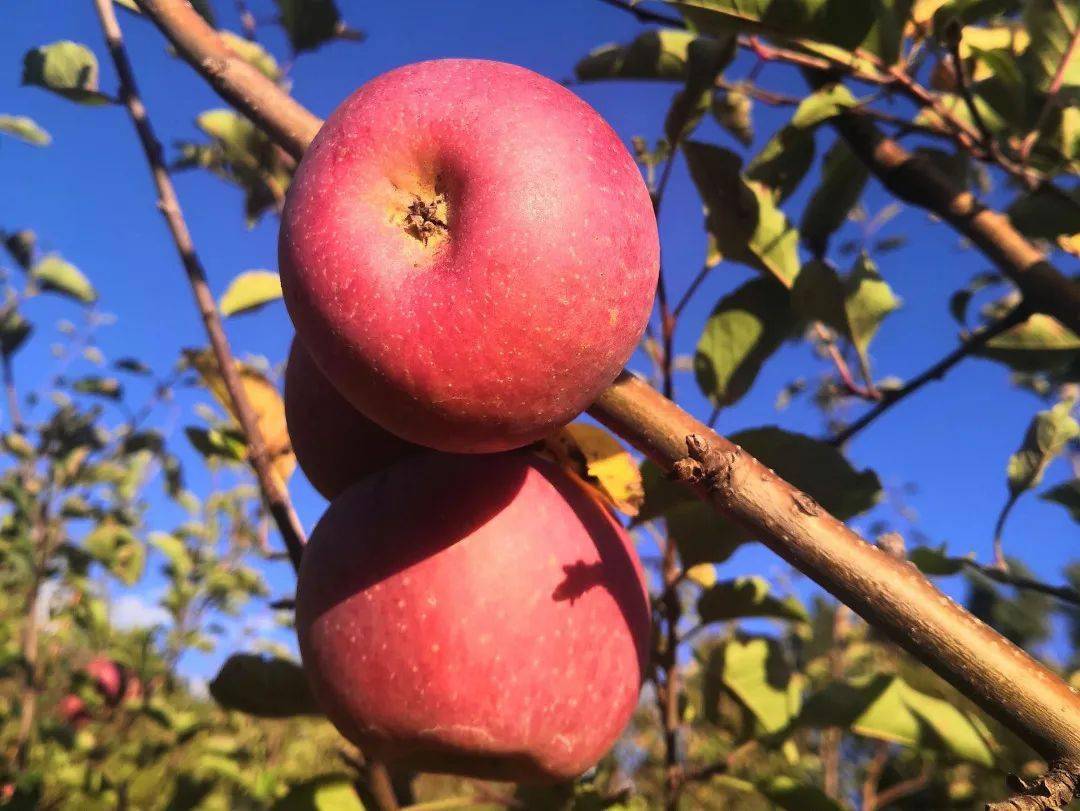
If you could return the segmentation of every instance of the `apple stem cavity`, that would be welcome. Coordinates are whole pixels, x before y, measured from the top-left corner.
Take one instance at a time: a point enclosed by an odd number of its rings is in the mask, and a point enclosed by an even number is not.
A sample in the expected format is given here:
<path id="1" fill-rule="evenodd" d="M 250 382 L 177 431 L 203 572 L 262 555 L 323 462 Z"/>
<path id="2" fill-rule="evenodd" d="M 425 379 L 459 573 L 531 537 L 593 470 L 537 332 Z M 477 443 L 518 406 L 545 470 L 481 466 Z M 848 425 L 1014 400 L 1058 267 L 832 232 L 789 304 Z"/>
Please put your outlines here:
<path id="1" fill-rule="evenodd" d="M 414 200 L 407 208 L 407 212 L 404 218 L 405 232 L 420 240 L 426 248 L 432 238 L 437 238 L 439 243 L 445 239 L 449 229 L 446 220 L 447 201 L 445 195 L 441 193 L 437 193 L 432 201 L 426 201 L 418 195 L 413 194 Z"/>

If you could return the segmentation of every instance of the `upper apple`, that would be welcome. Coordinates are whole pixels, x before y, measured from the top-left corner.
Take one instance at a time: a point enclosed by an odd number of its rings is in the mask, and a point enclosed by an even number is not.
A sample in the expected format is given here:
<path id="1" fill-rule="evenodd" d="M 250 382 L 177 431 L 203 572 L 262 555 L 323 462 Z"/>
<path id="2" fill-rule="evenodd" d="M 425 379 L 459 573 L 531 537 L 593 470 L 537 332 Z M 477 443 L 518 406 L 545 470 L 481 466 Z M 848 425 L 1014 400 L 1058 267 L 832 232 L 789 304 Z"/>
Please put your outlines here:
<path id="1" fill-rule="evenodd" d="M 483 60 L 440 60 L 411 65 L 384 74 L 359 89 L 330 116 L 300 164 L 285 204 L 279 246 L 281 275 L 288 310 L 305 345 L 340 392 L 372 420 L 408 440 L 447 451 L 490 452 L 526 445 L 579 414 L 613 379 L 634 350 L 650 312 L 659 266 L 658 236 L 650 199 L 637 167 L 616 134 L 590 106 L 563 87 L 524 68 Z"/>

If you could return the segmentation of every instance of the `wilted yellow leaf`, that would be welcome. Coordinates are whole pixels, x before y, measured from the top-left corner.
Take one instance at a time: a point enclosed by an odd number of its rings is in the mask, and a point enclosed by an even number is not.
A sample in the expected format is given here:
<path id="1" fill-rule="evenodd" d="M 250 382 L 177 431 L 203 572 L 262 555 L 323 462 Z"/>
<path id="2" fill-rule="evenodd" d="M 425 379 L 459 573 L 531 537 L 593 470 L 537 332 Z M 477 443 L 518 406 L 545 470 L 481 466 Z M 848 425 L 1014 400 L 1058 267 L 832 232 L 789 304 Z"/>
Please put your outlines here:
<path id="1" fill-rule="evenodd" d="M 702 563 L 690 567 L 685 573 L 686 578 L 706 588 L 709 588 L 717 583 L 718 580 L 716 566 L 711 563 Z"/>
<path id="2" fill-rule="evenodd" d="M 1057 243 L 1060 248 L 1073 256 L 1080 257 L 1080 233 L 1076 233 L 1071 235 L 1062 234 L 1057 237 Z"/>
<path id="3" fill-rule="evenodd" d="M 296 460 L 292 451 L 286 425 L 283 401 L 276 387 L 256 369 L 236 361 L 236 365 L 274 470 L 283 483 L 287 481 L 295 469 Z M 197 350 L 184 350 L 184 356 L 189 365 L 197 371 L 203 383 L 222 407 L 236 420 L 236 414 L 215 357 L 210 349 Z"/>
<path id="4" fill-rule="evenodd" d="M 616 439 L 604 429 L 585 423 L 577 422 L 566 426 L 544 440 L 544 448 L 560 465 L 592 488 L 613 508 L 629 516 L 636 515 L 644 501 L 644 491 L 638 466 L 630 455 Z"/>

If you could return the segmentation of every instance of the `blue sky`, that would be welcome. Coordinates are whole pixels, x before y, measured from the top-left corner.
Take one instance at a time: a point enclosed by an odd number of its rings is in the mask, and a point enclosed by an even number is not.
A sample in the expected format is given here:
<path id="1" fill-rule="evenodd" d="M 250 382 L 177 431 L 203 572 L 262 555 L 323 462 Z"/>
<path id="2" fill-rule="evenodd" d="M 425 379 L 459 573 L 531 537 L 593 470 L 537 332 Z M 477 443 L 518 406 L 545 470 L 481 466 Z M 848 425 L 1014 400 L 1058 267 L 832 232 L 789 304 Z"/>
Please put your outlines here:
<path id="1" fill-rule="evenodd" d="M 110 358 L 135 353 L 160 371 L 170 368 L 182 347 L 202 345 L 204 338 L 180 266 L 154 201 L 152 186 L 130 122 L 122 108 L 81 107 L 36 89 L 18 87 L 22 56 L 27 49 L 63 38 L 85 43 L 99 55 L 105 92 L 116 86 L 91 3 L 15 1 L 0 32 L 0 113 L 31 115 L 55 137 L 51 147 L 39 150 L 7 138 L 0 142 L 0 229 L 33 228 L 46 249 L 59 251 L 90 278 L 101 294 L 100 308 L 117 316 L 117 325 L 102 330 L 101 345 Z M 905 500 L 918 513 L 918 528 L 934 542 L 988 561 L 994 520 L 1005 496 L 1004 468 L 1033 414 L 1044 406 L 1032 395 L 1009 386 L 1007 369 L 986 361 L 968 359 L 942 383 L 934 384 L 895 408 L 852 441 L 849 454 L 857 467 L 873 467 L 888 489 L 919 485 Z M 295 97 L 322 117 L 363 81 L 400 64 L 437 57 L 481 57 L 515 62 L 558 80 L 571 77 L 574 62 L 599 43 L 630 40 L 642 28 L 631 17 L 592 0 L 551 0 L 542 4 L 461 0 L 446 2 L 373 3 L 341 2 L 344 18 L 369 34 L 366 43 L 336 43 L 300 58 L 291 72 Z M 907 237 L 907 246 L 882 258 L 879 268 L 905 306 L 886 321 L 871 349 L 876 376 L 912 377 L 954 347 L 957 330 L 947 311 L 948 296 L 989 265 L 974 251 L 964 250 L 954 232 L 907 208 L 885 226 L 882 235 Z M 240 195 L 205 172 L 178 174 L 175 185 L 216 294 L 241 270 L 275 267 L 277 220 L 269 216 L 253 229 L 245 228 Z M 162 37 L 146 22 L 121 12 L 121 19 L 143 95 L 161 140 L 169 147 L 177 140 L 198 138 L 194 116 L 223 104 L 187 66 L 166 54 Z M 788 345 L 768 362 L 748 397 L 719 416 L 719 431 L 772 424 L 818 436 L 823 430 L 819 414 L 802 400 L 780 413 L 773 405 L 778 389 L 797 375 L 813 379 L 826 368 L 807 346 Z M 1062 566 L 1073 559 L 1077 530 L 1064 510 L 1028 495 L 1016 506 L 1006 532 L 1006 549 L 1023 557 L 1042 578 L 1056 582 Z M 667 280 L 676 298 L 700 266 L 705 244 L 700 203 L 679 159 L 660 217 Z M 659 137 L 674 85 L 618 82 L 575 87 L 624 136 Z M 258 353 L 280 363 L 293 333 L 280 303 L 227 324 L 236 353 Z M 749 269 L 725 263 L 706 281 L 680 324 L 677 351 L 691 353 L 707 314 L 718 298 L 752 277 Z M 204 494 L 210 482 L 180 432 L 183 426 L 200 422 L 192 408 L 201 398 L 184 395 L 166 416 L 186 462 L 191 489 Z M 721 577 L 755 573 L 781 577 L 787 567 L 763 547 L 746 546 L 721 568 Z M 40 338 L 15 363 L 21 386 L 29 389 L 52 370 L 47 341 Z M 806 93 L 799 74 L 771 64 L 759 76 L 761 86 L 793 94 Z M 43 334 L 57 318 L 78 316 L 74 305 L 41 299 L 29 307 Z M 324 504 L 298 474 L 292 488 L 302 520 L 311 527 Z M 753 153 L 790 113 L 756 105 Z M 689 373 L 677 380 L 679 401 L 702 418 L 711 411 Z M 267 568 L 274 596 L 291 594 L 291 574 L 284 565 Z M 709 121 L 695 136 L 737 150 L 739 145 Z M 288 52 L 281 31 L 267 25 L 259 35 L 280 58 Z M 239 30 L 232 2 L 215 0 L 219 26 Z M 796 218 L 815 181 L 813 173 L 784 207 Z M 166 528 L 179 517 L 175 507 L 154 503 L 155 526 Z M 873 182 L 863 202 L 873 214 L 890 201 Z M 220 654 L 189 659 L 190 672 L 211 673 Z M 744 76 L 752 62 L 743 54 L 727 72 L 732 79 Z M 1068 477 L 1067 465 L 1059 462 L 1048 473 L 1047 486 Z M 855 522 L 864 529 L 876 517 L 897 517 L 885 507 Z M 270 13 L 270 2 L 251 3 L 260 18 Z M 823 154 L 832 134 L 819 133 L 818 154 Z M 150 599 L 159 583 L 152 577 L 145 588 Z M 857 237 L 858 227 L 848 224 L 844 236 Z"/>

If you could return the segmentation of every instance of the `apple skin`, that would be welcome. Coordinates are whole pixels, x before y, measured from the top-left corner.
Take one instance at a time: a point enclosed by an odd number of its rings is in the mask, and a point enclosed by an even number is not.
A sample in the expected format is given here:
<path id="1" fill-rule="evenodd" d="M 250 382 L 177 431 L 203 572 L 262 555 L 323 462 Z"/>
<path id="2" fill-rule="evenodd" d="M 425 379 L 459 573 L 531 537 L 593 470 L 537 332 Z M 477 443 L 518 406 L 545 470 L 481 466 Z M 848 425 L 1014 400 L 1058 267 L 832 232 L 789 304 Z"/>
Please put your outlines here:
<path id="1" fill-rule="evenodd" d="M 402 768 L 529 783 L 569 780 L 594 765 L 616 741 L 635 708 L 647 658 L 651 618 L 642 569 L 628 535 L 604 507 L 556 466 L 524 452 L 485 456 L 426 453 L 408 457 L 340 494 L 319 522 L 304 553 L 298 582 L 296 619 L 302 660 L 317 700 L 337 728 L 366 753 Z"/>
<path id="2" fill-rule="evenodd" d="M 83 699 L 74 694 L 66 694 L 58 702 L 57 709 L 61 718 L 68 727 L 78 729 L 90 721 L 91 717 L 86 704 Z"/>
<path id="3" fill-rule="evenodd" d="M 117 704 L 123 696 L 125 687 L 125 675 L 119 664 L 105 656 L 100 656 L 94 658 L 84 666 L 83 672 L 92 680 L 104 699 L 110 704 Z"/>
<path id="4" fill-rule="evenodd" d="M 650 197 L 635 163 L 613 130 L 591 107 L 567 89 L 526 69 L 493 61 L 449 59 L 414 64 L 391 71 L 362 86 L 329 117 L 302 160 L 286 199 L 279 239 L 279 261 L 286 305 L 302 341 L 335 386 L 357 409 L 399 437 L 440 450 L 465 453 L 495 452 L 527 445 L 577 416 L 612 382 L 638 344 L 652 306 L 659 265 L 659 242 Z"/>
<path id="5" fill-rule="evenodd" d="M 395 436 L 362 415 L 342 397 L 316 365 L 299 340 L 293 339 L 285 372 L 284 403 L 286 421 L 293 451 L 301 468 L 316 490 L 330 501 L 355 482 L 376 471 L 383 469 L 406 454 L 418 451 L 418 447 Z"/>

